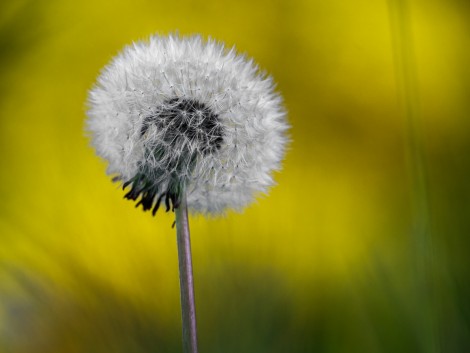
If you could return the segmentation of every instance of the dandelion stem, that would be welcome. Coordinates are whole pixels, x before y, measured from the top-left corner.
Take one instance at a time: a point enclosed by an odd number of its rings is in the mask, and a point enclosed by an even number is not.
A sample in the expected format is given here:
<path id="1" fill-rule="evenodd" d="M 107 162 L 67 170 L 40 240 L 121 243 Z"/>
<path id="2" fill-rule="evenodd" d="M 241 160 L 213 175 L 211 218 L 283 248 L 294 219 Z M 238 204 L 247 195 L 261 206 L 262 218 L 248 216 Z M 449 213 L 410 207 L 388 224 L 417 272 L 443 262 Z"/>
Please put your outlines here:
<path id="1" fill-rule="evenodd" d="M 181 194 L 181 201 L 179 205 L 175 210 L 179 267 L 182 319 L 183 353 L 198 353 L 197 342 L 197 336 L 194 289 L 193 282 L 192 262 L 188 216 L 186 196 L 184 189 Z"/>

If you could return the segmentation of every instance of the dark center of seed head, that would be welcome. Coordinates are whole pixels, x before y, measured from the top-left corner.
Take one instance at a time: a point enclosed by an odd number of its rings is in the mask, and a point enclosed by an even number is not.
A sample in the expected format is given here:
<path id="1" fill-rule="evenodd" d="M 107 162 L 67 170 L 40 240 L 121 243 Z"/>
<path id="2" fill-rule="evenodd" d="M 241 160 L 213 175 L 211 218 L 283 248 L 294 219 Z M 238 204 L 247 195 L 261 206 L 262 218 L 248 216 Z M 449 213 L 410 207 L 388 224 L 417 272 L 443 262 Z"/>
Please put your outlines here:
<path id="1" fill-rule="evenodd" d="M 154 208 L 152 212 L 154 216 L 162 201 L 165 201 L 166 211 L 170 210 L 171 205 L 173 209 L 178 207 L 182 188 L 179 171 L 183 168 L 193 167 L 198 153 L 205 155 L 216 151 L 221 147 L 223 140 L 223 129 L 219 122 L 218 117 L 207 105 L 196 100 L 190 99 L 173 98 L 164 102 L 158 110 L 144 119 L 141 130 L 141 137 L 153 126 L 159 131 L 159 141 L 152 141 L 146 153 L 153 154 L 156 159 L 171 152 L 166 149 L 173 149 L 180 152 L 176 154 L 174 160 L 169 160 L 166 170 L 151 167 L 143 163 L 138 173 L 130 180 L 123 183 L 123 189 L 131 184 L 131 189 L 124 197 L 135 201 L 141 196 L 140 200 L 135 207 L 142 205 L 144 211 Z M 154 179 L 160 176 L 166 176 L 169 180 L 165 190 L 161 190 L 159 185 L 155 183 Z M 196 147 L 195 151 L 188 144 Z M 169 174 L 168 170 L 174 171 Z"/>
<path id="2" fill-rule="evenodd" d="M 190 99 L 173 98 L 165 102 L 156 113 L 144 119 L 140 135 L 144 135 L 152 125 L 163 132 L 160 136 L 164 142 L 172 148 L 176 147 L 182 137 L 197 144 L 200 153 L 205 154 L 216 151 L 221 145 L 223 141 L 223 130 L 218 120 L 218 116 L 206 105 L 196 100 Z"/>

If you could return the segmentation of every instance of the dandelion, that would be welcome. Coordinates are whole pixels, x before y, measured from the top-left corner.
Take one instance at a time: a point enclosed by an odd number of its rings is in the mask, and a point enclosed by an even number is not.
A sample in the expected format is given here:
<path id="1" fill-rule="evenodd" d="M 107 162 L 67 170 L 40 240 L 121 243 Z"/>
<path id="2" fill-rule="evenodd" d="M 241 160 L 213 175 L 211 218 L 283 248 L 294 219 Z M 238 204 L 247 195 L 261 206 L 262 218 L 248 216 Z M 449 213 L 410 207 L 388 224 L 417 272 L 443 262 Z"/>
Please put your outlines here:
<path id="1" fill-rule="evenodd" d="M 196 352 L 194 300 L 187 216 L 187 208 L 196 213 L 215 215 L 223 213 L 228 209 L 240 210 L 251 202 L 257 194 L 266 192 L 273 184 L 272 172 L 279 169 L 287 142 L 286 131 L 288 127 L 280 95 L 275 92 L 272 78 L 261 72 L 253 61 L 213 40 L 204 41 L 200 36 L 183 37 L 175 36 L 153 36 L 148 41 L 138 42 L 126 47 L 104 69 L 89 94 L 89 105 L 87 127 L 97 154 L 109 162 L 107 171 L 126 191 L 125 198 L 136 201 L 136 205 L 155 215 L 161 206 L 175 211 L 179 249 L 183 320 L 183 336 L 186 352 Z"/>
<path id="2" fill-rule="evenodd" d="M 181 200 L 181 192 L 185 188 L 189 209 L 195 213 L 218 214 L 229 208 L 239 210 L 251 202 L 257 193 L 264 192 L 273 184 L 272 171 L 279 169 L 285 151 L 287 126 L 280 96 L 275 92 L 272 79 L 259 71 L 253 61 L 236 54 L 234 50 L 226 51 L 223 45 L 211 40 L 205 42 L 198 36 L 184 38 L 154 36 L 147 42 L 139 42 L 127 47 L 103 70 L 89 96 L 88 128 L 92 136 L 92 143 L 98 154 L 109 162 L 108 173 L 115 176 L 114 180 L 121 181 L 124 188 L 131 188 L 125 197 L 134 201 L 145 210 L 152 210 L 154 214 L 163 203 L 167 209 L 177 207 Z"/>

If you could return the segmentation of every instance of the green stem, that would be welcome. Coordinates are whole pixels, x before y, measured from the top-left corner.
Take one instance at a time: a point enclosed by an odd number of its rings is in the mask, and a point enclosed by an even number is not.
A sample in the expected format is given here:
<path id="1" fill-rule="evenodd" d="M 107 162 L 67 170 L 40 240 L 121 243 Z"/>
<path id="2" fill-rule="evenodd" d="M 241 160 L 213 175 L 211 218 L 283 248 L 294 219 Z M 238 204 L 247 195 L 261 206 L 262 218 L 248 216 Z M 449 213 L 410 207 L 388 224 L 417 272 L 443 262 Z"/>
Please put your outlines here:
<path id="1" fill-rule="evenodd" d="M 419 101 L 419 85 L 416 67 L 411 18 L 411 0 L 388 0 L 389 6 L 393 46 L 395 57 L 397 78 L 400 98 L 406 123 L 406 153 L 408 168 L 410 172 L 411 199 L 413 222 L 413 247 L 415 259 L 414 281 L 417 291 L 417 297 L 418 327 L 423 344 L 423 350 L 430 353 L 437 353 L 441 351 L 440 344 L 440 323 L 439 319 L 437 289 L 439 288 L 435 272 L 435 248 L 430 227 L 430 220 L 428 186 L 421 127 L 421 113 Z"/>
<path id="2" fill-rule="evenodd" d="M 182 319 L 183 343 L 183 353 L 197 353 L 197 336 L 194 289 L 193 282 L 192 264 L 189 225 L 188 220 L 187 203 L 184 189 L 181 194 L 181 201 L 179 205 L 175 210 L 177 238 L 179 266 L 180 286 L 181 297 Z"/>

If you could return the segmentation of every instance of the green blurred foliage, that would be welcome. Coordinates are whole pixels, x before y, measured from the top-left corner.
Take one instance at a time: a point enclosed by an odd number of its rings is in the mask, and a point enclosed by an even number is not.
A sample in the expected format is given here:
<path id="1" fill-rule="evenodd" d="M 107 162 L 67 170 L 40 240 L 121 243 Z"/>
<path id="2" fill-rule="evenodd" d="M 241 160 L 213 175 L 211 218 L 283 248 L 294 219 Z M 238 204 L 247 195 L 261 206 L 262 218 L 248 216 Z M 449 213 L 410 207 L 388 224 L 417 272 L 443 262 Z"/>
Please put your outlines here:
<path id="1" fill-rule="evenodd" d="M 19 0 L 0 3 L 0 322 L 0 351 L 8 353 L 55 352 L 179 352 L 181 335 L 176 247 L 172 214 L 160 214 L 154 219 L 122 199 L 123 193 L 105 175 L 105 163 L 95 156 L 83 131 L 87 93 L 103 65 L 124 45 L 154 33 L 199 33 L 221 40 L 256 59 L 262 69 L 274 75 L 290 115 L 292 144 L 275 188 L 242 214 L 230 213 L 222 219 L 191 218 L 196 294 L 201 352 L 470 352 L 470 219 L 470 143 L 470 68 L 470 9 L 465 1 L 425 0 L 354 1 L 279 0 L 203 1 L 97 1 Z M 416 148 L 409 141 L 417 132 L 424 157 L 424 181 L 414 183 L 414 160 L 406 157 Z M 410 132 L 406 101 L 413 105 L 416 132 Z M 426 229 L 416 229 L 420 214 L 424 214 Z M 412 76 L 412 91 L 399 82 Z M 409 66 L 399 64 L 402 57 L 413 58 Z M 399 32 L 405 22 L 408 32 Z M 415 188 L 426 190 L 425 198 Z M 426 239 L 426 246 L 415 239 Z"/>

